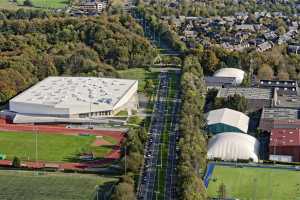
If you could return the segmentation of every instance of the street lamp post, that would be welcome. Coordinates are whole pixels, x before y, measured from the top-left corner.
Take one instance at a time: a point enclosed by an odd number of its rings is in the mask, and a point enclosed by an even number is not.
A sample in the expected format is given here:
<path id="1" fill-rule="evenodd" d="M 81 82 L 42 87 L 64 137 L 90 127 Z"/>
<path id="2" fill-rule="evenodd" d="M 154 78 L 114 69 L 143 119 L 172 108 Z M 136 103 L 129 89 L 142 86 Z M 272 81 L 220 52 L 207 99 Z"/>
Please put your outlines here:
<path id="1" fill-rule="evenodd" d="M 127 149 L 126 144 L 125 146 L 125 157 L 124 155 L 125 161 L 125 177 L 127 174 L 127 156 L 126 158 L 127 154 L 126 156 L 127 152 L 126 153 Z"/>
<path id="2" fill-rule="evenodd" d="M 35 139 L 35 156 L 36 160 L 35 158 L 37 164 L 38 158 L 38 130 L 36 130 Z"/>
<path id="3" fill-rule="evenodd" d="M 35 123 L 32 123 L 33 131 L 35 134 L 35 162 L 37 168 L 38 158 L 38 129 L 35 128 Z"/>

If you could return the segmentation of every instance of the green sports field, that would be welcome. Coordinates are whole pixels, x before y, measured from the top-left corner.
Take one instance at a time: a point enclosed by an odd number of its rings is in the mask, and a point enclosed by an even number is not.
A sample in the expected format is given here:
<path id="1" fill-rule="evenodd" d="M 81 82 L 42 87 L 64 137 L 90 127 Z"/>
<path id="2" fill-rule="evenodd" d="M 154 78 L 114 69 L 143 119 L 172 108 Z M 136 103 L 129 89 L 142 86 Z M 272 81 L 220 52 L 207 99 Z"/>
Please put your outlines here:
<path id="1" fill-rule="evenodd" d="M 6 171 L 0 170 L 0 200 L 16 200 L 14 199 L 22 200 L 94 200 L 96 193 L 96 189 L 97 185 L 103 186 L 103 184 L 112 183 L 117 181 L 113 178 L 108 178 L 97 175 L 78 174 L 48 173 L 39 173 L 39 175 L 34 172 L 22 171 Z"/>
<path id="2" fill-rule="evenodd" d="M 37 138 L 38 160 L 43 161 L 53 161 L 57 162 L 64 161 L 72 161 L 76 156 L 76 154 L 83 152 L 92 152 L 98 157 L 102 157 L 112 150 L 113 145 L 117 143 L 113 138 L 105 136 L 106 137 L 101 138 L 112 145 L 108 145 L 98 146 L 92 144 L 96 141 L 96 137 L 91 135 L 89 136 L 78 136 L 55 134 L 50 134 L 38 133 Z M 0 154 L 6 154 L 8 159 L 12 159 L 15 155 L 16 156 L 23 160 L 35 160 L 35 149 L 36 133 L 6 132 L 0 132 Z"/>
<path id="3" fill-rule="evenodd" d="M 217 197 L 219 185 L 223 182 L 226 187 L 226 192 L 228 197 L 237 198 L 244 200 L 300 200 L 300 171 L 293 171 L 277 169 L 248 168 L 238 168 L 222 166 L 216 166 L 213 172 L 213 174 L 210 180 L 208 189 L 208 193 L 210 197 Z"/>
<path id="4" fill-rule="evenodd" d="M 68 4 L 68 0 L 31 0 L 32 4 L 33 2 L 33 6 L 32 8 L 52 8 L 56 9 L 59 8 L 63 8 L 67 6 Z M 24 0 L 17 0 L 17 3 L 13 3 L 9 0 L 0 0 L 0 8 L 9 9 L 29 8 L 31 8 L 32 7 L 24 7 L 23 4 Z"/>

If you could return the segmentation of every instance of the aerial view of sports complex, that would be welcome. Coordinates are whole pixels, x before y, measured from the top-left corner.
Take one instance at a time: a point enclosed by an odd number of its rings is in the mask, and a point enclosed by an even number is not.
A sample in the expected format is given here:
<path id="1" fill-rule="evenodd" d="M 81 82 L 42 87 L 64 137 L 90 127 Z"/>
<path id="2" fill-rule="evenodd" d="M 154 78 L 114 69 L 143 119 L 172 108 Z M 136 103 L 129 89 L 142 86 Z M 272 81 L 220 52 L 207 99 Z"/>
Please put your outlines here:
<path id="1" fill-rule="evenodd" d="M 300 0 L 75 0 L 0 0 L 0 200 L 300 200 Z"/>
<path id="2" fill-rule="evenodd" d="M 127 129 L 125 125 L 128 114 L 137 110 L 139 104 L 137 95 L 138 85 L 138 80 L 85 77 L 49 77 L 29 88 L 9 101 L 9 109 L 1 110 L 0 127 L 0 166 L 6 168 L 17 167 L 24 170 L 18 172 L 17 176 L 13 171 L 7 172 L 1 170 L 0 181 L 2 186 L 5 181 L 8 187 L 10 182 L 24 194 L 24 199 L 47 199 L 46 195 L 50 195 L 50 199 L 91 199 L 96 193 L 95 186 L 110 182 L 114 183 L 117 179 L 113 176 L 99 178 L 95 173 L 104 169 L 111 170 L 111 174 L 121 169 L 109 169 L 120 157 L 120 147 Z M 0 199 L 10 199 L 10 193 L 14 189 L 1 186 Z M 53 173 L 46 173 L 46 171 L 83 172 L 83 170 L 91 175 L 84 175 Z M 115 116 L 120 112 L 126 113 L 126 116 Z M 58 197 L 63 191 L 67 196 Z M 34 187 L 39 187 L 35 194 Z M 20 164 L 15 163 L 16 157 Z M 40 188 L 38 184 L 45 185 Z M 41 174 L 36 176 L 37 171 Z"/>
<path id="3" fill-rule="evenodd" d="M 12 193 L 20 199 L 41 199 L 109 199 L 120 176 L 127 173 L 127 164 L 134 166 L 136 161 L 127 161 L 122 154 L 122 146 L 129 129 L 140 123 L 136 116 L 152 119 L 149 129 L 150 134 L 164 127 L 161 122 L 164 102 L 159 96 L 166 95 L 167 89 L 176 86 L 180 72 L 163 72 L 150 72 L 160 81 L 154 83 L 157 90 L 148 100 L 140 90 L 139 83 L 145 84 L 145 76 L 138 80 L 88 77 L 49 77 L 39 82 L 11 99 L 1 112 L 0 125 L 0 199 L 10 199 Z M 204 184 L 210 199 L 220 199 L 220 185 L 226 185 L 226 195 L 233 199 L 272 199 L 277 200 L 288 199 L 295 200 L 300 198 L 300 174 L 299 169 L 300 153 L 299 149 L 300 139 L 299 129 L 291 129 L 277 128 L 285 125 L 284 117 L 281 121 L 276 121 L 280 116 L 280 112 L 286 112 L 288 117 L 299 115 L 291 108 L 263 107 L 261 117 L 251 117 L 241 112 L 227 108 L 211 109 L 205 114 L 208 134 L 207 161 L 206 170 L 202 172 Z M 171 174 L 171 185 L 165 182 L 165 198 L 176 199 L 176 191 L 171 192 L 176 175 L 162 162 L 169 159 L 176 161 L 177 146 L 179 141 L 178 136 L 174 135 L 174 155 L 170 152 L 166 154 L 158 150 L 155 161 L 155 150 L 145 150 L 145 161 L 139 173 L 135 173 L 138 180 L 137 193 L 137 199 L 152 199 L 151 184 L 156 187 L 155 182 L 151 183 L 152 171 L 148 170 L 150 162 L 160 163 L 165 167 L 165 171 L 158 171 L 158 176 Z M 248 98 L 248 108 L 256 109 L 261 107 L 257 101 L 259 91 L 267 104 L 271 94 L 268 88 L 241 88 L 237 87 L 225 88 L 220 87 L 216 96 L 228 95 L 239 92 Z M 207 87 L 216 87 L 215 79 L 226 77 L 229 70 L 231 76 L 244 77 L 230 69 L 224 69 L 216 75 L 211 77 L 205 77 Z M 156 139 L 154 135 L 149 137 L 147 144 L 149 149 Z M 258 127 L 261 131 L 258 137 L 253 131 Z M 129 78 L 133 77 L 125 72 L 123 78 Z M 240 81 L 236 77 L 234 85 L 238 85 Z M 174 126 L 175 133 L 179 135 L 178 128 Z M 171 112 L 178 112 L 179 105 Z M 171 94 L 173 98 L 177 98 L 175 92 Z M 168 87 L 166 80 L 172 81 Z M 266 137 L 271 130 L 270 138 Z M 172 122 L 169 129 L 172 131 Z"/>

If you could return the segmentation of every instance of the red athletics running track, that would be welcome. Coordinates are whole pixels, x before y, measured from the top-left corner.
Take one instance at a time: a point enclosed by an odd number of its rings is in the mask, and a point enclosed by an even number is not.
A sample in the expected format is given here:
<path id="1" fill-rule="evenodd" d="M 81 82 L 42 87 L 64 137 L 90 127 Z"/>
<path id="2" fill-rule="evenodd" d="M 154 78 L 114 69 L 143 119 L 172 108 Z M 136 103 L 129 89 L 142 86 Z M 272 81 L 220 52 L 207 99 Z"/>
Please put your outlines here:
<path id="1" fill-rule="evenodd" d="M 37 131 L 41 133 L 41 134 L 45 133 L 56 134 L 73 135 L 77 135 L 80 133 L 87 133 L 102 136 L 109 136 L 115 139 L 118 143 L 114 147 L 112 151 L 105 156 L 105 159 L 91 162 L 79 163 L 53 163 L 57 164 L 59 169 L 81 169 L 95 167 L 99 165 L 109 163 L 115 160 L 120 158 L 120 147 L 123 140 L 124 136 L 123 132 L 119 131 L 110 131 L 96 130 L 82 129 L 66 128 L 60 125 L 42 125 L 20 124 L 13 124 L 9 123 L 4 119 L 0 118 L 0 130 L 5 131 L 19 131 L 30 132 Z M 43 168 L 48 163 L 38 161 L 40 162 L 21 162 L 29 168 Z M 7 160 L 0 160 L 0 165 L 11 166 L 11 161 Z"/>

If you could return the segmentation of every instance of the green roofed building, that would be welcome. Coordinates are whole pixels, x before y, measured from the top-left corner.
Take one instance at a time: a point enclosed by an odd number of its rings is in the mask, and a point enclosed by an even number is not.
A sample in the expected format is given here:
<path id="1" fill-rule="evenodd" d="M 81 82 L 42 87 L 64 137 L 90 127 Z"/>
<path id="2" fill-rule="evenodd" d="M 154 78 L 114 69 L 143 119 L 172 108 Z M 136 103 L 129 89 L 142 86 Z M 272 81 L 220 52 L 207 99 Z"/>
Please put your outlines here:
<path id="1" fill-rule="evenodd" d="M 247 133 L 248 130 L 249 118 L 248 116 L 240 112 L 231 109 L 225 108 L 221 109 L 219 109 L 210 111 L 207 116 L 207 120 L 208 132 L 215 134 L 221 133 L 224 132 L 234 132 Z"/>

